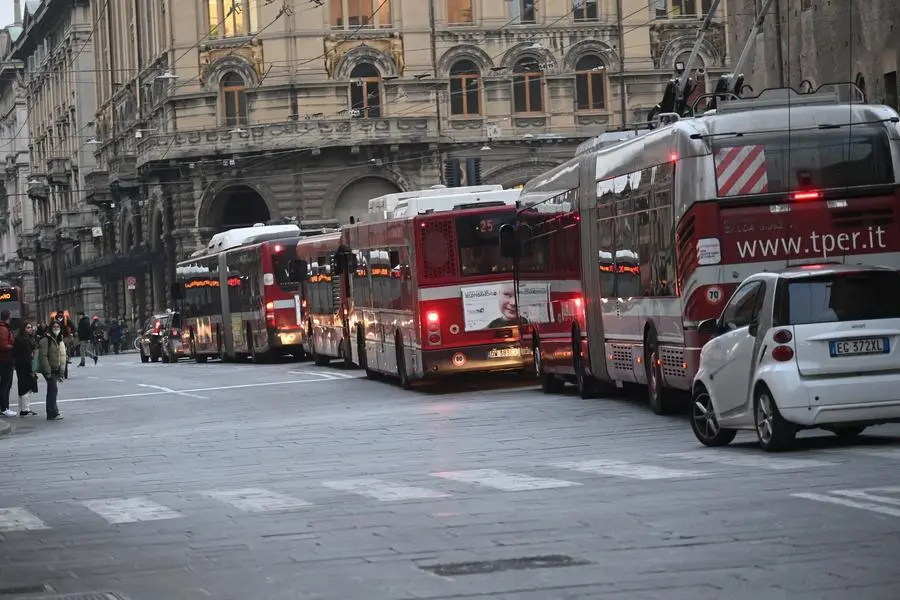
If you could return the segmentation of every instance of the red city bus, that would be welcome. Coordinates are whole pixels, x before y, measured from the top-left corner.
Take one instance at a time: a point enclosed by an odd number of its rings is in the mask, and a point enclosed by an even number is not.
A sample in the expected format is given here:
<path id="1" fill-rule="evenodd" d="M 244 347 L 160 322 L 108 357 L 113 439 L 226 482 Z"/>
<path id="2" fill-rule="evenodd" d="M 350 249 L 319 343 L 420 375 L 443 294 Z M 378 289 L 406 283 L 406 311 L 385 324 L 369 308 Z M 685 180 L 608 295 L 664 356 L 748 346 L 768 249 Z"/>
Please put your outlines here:
<path id="1" fill-rule="evenodd" d="M 21 288 L 10 284 L 6 282 L 0 281 L 0 311 L 5 310 L 10 311 L 11 319 L 10 327 L 14 334 L 17 332 L 21 325 L 22 319 L 26 317 L 24 300 L 22 296 Z"/>
<path id="2" fill-rule="evenodd" d="M 512 277 L 512 261 L 499 256 L 499 227 L 514 221 L 519 190 L 470 191 L 466 188 L 427 189 L 420 197 L 405 196 L 385 214 L 370 215 L 374 220 L 344 226 L 342 233 L 343 250 L 336 259 L 337 272 L 343 280 L 351 360 L 364 369 L 369 376 L 379 373 L 397 376 L 405 388 L 414 380 L 475 371 L 521 369 L 523 365 L 517 327 L 520 313 L 527 317 L 537 307 L 516 305 Z"/>
<path id="3" fill-rule="evenodd" d="M 303 344 L 305 352 L 312 357 L 316 365 L 326 365 L 334 359 L 351 360 L 344 350 L 346 346 L 344 342 L 348 335 L 343 304 L 342 280 L 335 275 L 335 256 L 338 252 L 341 244 L 341 232 L 339 230 L 301 239 L 296 246 L 296 256 L 307 265 L 307 272 L 301 287 L 301 301 L 304 309 Z"/>
<path id="4" fill-rule="evenodd" d="M 299 288 L 304 267 L 297 259 L 296 247 L 301 231 L 297 225 L 275 225 L 235 229 L 213 236 L 206 250 L 176 265 L 176 283 L 172 293 L 182 317 L 183 333 L 197 362 L 204 362 L 209 358 L 228 360 L 243 358 L 265 359 L 275 355 L 291 355 L 298 359 L 303 357 L 301 326 L 303 322 Z"/>
<path id="5" fill-rule="evenodd" d="M 572 160 L 529 182 L 523 191 L 518 227 L 506 229 L 501 237 L 502 252 L 524 266 L 546 251 L 550 256 L 534 269 L 518 268 L 518 286 L 540 282 L 549 284 L 553 318 L 529 324 L 522 342 L 533 350 L 534 364 L 547 392 L 558 391 L 566 380 L 577 384 L 583 396 L 597 394 L 601 385 L 646 384 L 651 408 L 660 414 L 675 409 L 691 386 L 705 339 L 696 332 L 699 321 L 718 316 L 737 284 L 753 273 L 821 260 L 900 267 L 900 172 L 899 114 L 887 107 L 840 100 L 840 88 L 823 88 L 802 96 L 790 90 L 768 90 L 754 98 L 728 100 L 713 114 L 683 119 L 611 146 L 587 148 Z M 579 267 L 558 271 L 571 244 L 578 248 Z"/>

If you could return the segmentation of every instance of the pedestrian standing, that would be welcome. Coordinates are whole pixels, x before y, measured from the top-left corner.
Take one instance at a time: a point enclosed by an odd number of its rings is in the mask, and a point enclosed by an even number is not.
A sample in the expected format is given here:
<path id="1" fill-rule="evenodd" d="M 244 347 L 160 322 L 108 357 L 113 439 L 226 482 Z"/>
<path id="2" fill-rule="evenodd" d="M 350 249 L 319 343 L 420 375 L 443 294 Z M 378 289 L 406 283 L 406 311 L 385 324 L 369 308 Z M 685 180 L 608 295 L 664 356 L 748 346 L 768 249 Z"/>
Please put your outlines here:
<path id="1" fill-rule="evenodd" d="M 62 420 L 57 404 L 58 384 L 63 378 L 63 372 L 66 362 L 66 354 L 64 345 L 62 341 L 62 330 L 59 322 L 53 322 L 48 333 L 39 340 L 38 351 L 38 360 L 41 373 L 46 383 L 46 410 L 47 420 Z"/>
<path id="2" fill-rule="evenodd" d="M 10 394 L 12 386 L 14 367 L 13 349 L 14 337 L 10 329 L 11 314 L 9 310 L 3 310 L 0 313 L 0 415 L 7 417 L 11 417 L 17 414 L 10 409 Z"/>
<path id="3" fill-rule="evenodd" d="M 35 334 L 33 324 L 24 321 L 20 330 L 14 341 L 13 353 L 19 400 L 19 417 L 35 416 L 38 414 L 30 409 L 30 401 L 31 393 L 38 393 L 37 376 L 36 372 L 40 367 L 35 368 L 37 354 Z"/>
<path id="4" fill-rule="evenodd" d="M 97 362 L 97 355 L 93 351 L 93 332 L 91 322 L 84 312 L 78 312 L 77 332 L 78 338 L 78 348 L 80 359 L 79 367 L 84 367 L 86 356 L 91 355 L 95 365 Z"/>
<path id="5" fill-rule="evenodd" d="M 112 351 L 116 354 L 120 353 L 124 333 L 123 328 L 118 319 L 115 319 L 109 327 L 108 336 Z"/>

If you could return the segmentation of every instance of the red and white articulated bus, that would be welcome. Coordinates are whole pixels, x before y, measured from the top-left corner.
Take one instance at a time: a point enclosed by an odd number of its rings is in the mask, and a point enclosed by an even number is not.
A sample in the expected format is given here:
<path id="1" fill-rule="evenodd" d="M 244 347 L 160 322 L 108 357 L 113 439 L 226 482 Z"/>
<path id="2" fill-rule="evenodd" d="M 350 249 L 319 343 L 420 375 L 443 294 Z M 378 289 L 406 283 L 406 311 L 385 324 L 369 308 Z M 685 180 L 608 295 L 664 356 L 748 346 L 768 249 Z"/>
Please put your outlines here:
<path id="1" fill-rule="evenodd" d="M 209 358 L 228 360 L 243 358 L 265 359 L 277 355 L 291 355 L 298 359 L 303 358 L 302 335 L 303 316 L 300 295 L 300 282 L 304 268 L 297 258 L 296 249 L 302 231 L 298 225 L 257 226 L 235 229 L 212 236 L 207 249 L 177 264 L 173 295 L 182 318 L 183 334 L 196 362 L 204 362 Z"/>
<path id="2" fill-rule="evenodd" d="M 371 201 L 369 219 L 342 227 L 341 251 L 335 256 L 335 274 L 342 278 L 350 360 L 364 369 L 369 377 L 381 374 L 396 376 L 405 388 L 415 380 L 478 371 L 516 370 L 524 368 L 516 325 L 523 307 L 516 307 L 512 286 L 512 261 L 499 256 L 499 227 L 514 221 L 519 190 L 496 188 L 437 188 L 404 194 L 404 198 L 378 198 Z"/>
<path id="3" fill-rule="evenodd" d="M 300 239 L 296 247 L 297 257 L 307 265 L 307 272 L 301 287 L 301 301 L 304 312 L 303 335 L 303 346 L 307 355 L 311 356 L 317 366 L 325 365 L 336 359 L 345 359 L 344 349 L 348 332 L 344 313 L 342 279 L 335 274 L 335 256 L 341 247 L 341 231 L 335 231 Z"/>
<path id="4" fill-rule="evenodd" d="M 847 91 L 862 96 L 856 87 L 823 86 L 813 93 L 801 95 L 789 89 L 766 90 L 757 97 L 724 101 L 714 113 L 680 120 L 611 146 L 588 148 L 572 160 L 530 181 L 523 190 L 517 227 L 504 230 L 501 241 L 504 256 L 517 256 L 517 286 L 549 285 L 553 317 L 526 325 L 522 342 L 533 350 L 535 367 L 547 392 L 558 391 L 565 381 L 576 383 L 584 396 L 595 394 L 604 383 L 619 386 L 628 383 L 646 385 L 651 408 L 660 414 L 676 408 L 690 388 L 705 340 L 696 332 L 699 321 L 718 316 L 736 286 L 750 274 L 811 262 L 834 261 L 852 264 L 878 264 L 900 270 L 900 132 L 897 113 L 888 107 L 841 99 Z M 579 256 L 579 265 L 562 269 L 574 250 Z"/>

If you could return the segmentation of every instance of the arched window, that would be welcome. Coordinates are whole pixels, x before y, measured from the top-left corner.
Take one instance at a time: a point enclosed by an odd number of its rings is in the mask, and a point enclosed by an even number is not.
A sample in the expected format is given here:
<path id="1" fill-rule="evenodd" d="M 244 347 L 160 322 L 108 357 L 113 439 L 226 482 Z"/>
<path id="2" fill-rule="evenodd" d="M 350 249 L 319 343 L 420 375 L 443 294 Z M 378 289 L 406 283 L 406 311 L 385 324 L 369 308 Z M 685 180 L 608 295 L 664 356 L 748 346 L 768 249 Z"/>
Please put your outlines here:
<path id="1" fill-rule="evenodd" d="M 480 72 L 474 62 L 470 60 L 460 60 L 453 64 L 450 70 L 450 83 L 449 87 L 450 97 L 450 109 L 451 115 L 480 115 Z"/>
<path id="2" fill-rule="evenodd" d="M 221 81 L 221 86 L 222 100 L 224 109 L 225 125 L 235 127 L 248 124 L 248 106 L 245 82 L 239 74 L 231 72 L 225 75 Z"/>
<path id="3" fill-rule="evenodd" d="M 544 113 L 543 100 L 543 83 L 544 79 L 541 66 L 535 58 L 528 57 L 520 59 L 513 67 L 513 107 L 515 113 Z"/>
<path id="4" fill-rule="evenodd" d="M 351 71 L 350 102 L 350 117 L 360 118 L 381 117 L 381 73 L 370 63 L 361 63 Z"/>
<path id="5" fill-rule="evenodd" d="M 605 108 L 606 74 L 605 66 L 602 60 L 596 55 L 586 55 L 579 59 L 576 64 L 575 82 L 576 94 L 576 109 L 580 111 L 601 110 Z"/>

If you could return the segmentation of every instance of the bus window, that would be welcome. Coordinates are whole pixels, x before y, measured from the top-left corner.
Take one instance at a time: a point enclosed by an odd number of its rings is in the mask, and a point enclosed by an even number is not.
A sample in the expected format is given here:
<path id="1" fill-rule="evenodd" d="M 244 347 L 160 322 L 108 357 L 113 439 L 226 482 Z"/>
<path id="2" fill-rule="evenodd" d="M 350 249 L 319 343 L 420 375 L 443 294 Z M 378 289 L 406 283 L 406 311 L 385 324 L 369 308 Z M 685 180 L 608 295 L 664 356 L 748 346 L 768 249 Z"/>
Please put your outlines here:
<path id="1" fill-rule="evenodd" d="M 513 259 L 502 257 L 500 253 L 499 232 L 502 225 L 515 223 L 515 217 L 514 213 L 496 213 L 494 214 L 465 216 L 456 218 L 456 233 L 459 255 L 460 268 L 462 276 L 470 276 L 487 275 L 501 273 L 511 273 L 513 269 Z"/>

